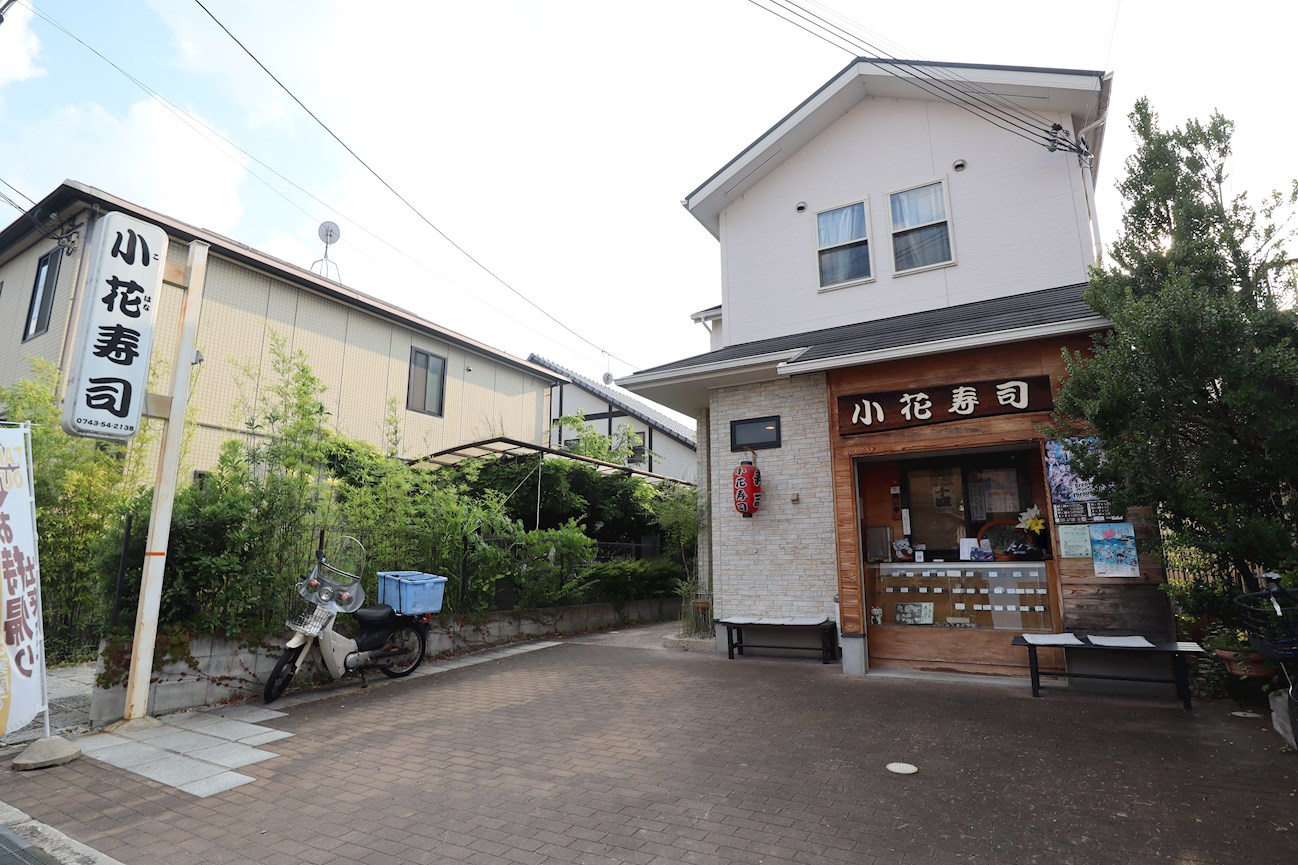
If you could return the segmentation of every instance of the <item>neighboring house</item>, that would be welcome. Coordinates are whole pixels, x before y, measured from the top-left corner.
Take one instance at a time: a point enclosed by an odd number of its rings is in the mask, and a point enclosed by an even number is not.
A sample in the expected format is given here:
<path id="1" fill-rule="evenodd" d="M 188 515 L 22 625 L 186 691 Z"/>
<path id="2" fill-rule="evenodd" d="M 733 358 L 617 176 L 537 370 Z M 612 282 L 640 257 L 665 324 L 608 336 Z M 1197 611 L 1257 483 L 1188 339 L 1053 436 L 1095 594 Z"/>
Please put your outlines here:
<path id="1" fill-rule="evenodd" d="M 1088 524 L 1098 521 L 1120 541 L 1127 527 L 1074 487 L 1042 434 L 1063 367 L 1061 350 L 1086 350 L 1091 333 L 1106 326 L 1080 296 L 1097 253 L 1092 176 L 1101 147 L 1111 76 L 1098 72 L 857 59 L 685 198 L 686 209 L 721 242 L 722 304 L 693 315 L 714 334 L 711 352 L 626 376 L 619 385 L 698 419 L 701 487 L 712 516 L 700 552 L 716 616 L 839 616 L 844 673 L 889 667 L 1023 676 L 1027 656 L 1009 643 L 1018 632 L 1075 630 L 1170 637 L 1170 615 L 1156 588 L 1162 573 L 1146 526 L 1113 563 L 1091 554 Z M 1015 538 L 1019 514 L 1035 504 L 1046 518 L 1044 561 L 974 562 L 968 546 L 982 534 L 1000 556 Z M 751 447 L 762 475 L 764 498 L 759 512 L 747 519 L 733 505 L 732 470 Z M 1035 134 L 1014 134 L 985 119 L 969 105 L 1021 108 Z M 904 537 L 924 553 L 924 563 L 907 561 L 892 543 Z M 1067 143 L 1085 137 L 1091 159 L 1067 151 Z"/>
<path id="2" fill-rule="evenodd" d="M 564 380 L 546 368 L 514 357 L 362 293 L 208 231 L 199 229 L 69 180 L 0 233 L 0 384 L 9 384 L 30 374 L 29 357 L 39 357 L 66 368 L 75 346 L 70 345 L 70 316 L 75 300 L 84 295 L 83 252 L 98 217 L 114 210 L 160 226 L 169 235 L 168 268 L 183 276 L 190 242 L 210 244 L 196 345 L 203 356 L 191 394 L 190 415 L 195 425 L 185 460 L 189 469 L 210 469 L 224 440 L 247 433 L 242 424 L 244 407 L 256 405 L 271 373 L 271 340 L 280 339 L 289 351 L 300 350 L 327 389 L 323 397 L 332 424 L 344 435 L 382 446 L 384 415 L 395 409 L 404 457 L 413 458 L 460 443 L 502 435 L 541 445 L 549 437 L 549 389 Z M 182 291 L 168 282 L 161 296 L 153 355 L 154 378 L 165 391 L 175 347 Z"/>
<path id="3" fill-rule="evenodd" d="M 611 438 L 624 425 L 640 440 L 637 450 L 628 464 L 646 471 L 693 483 L 697 470 L 697 452 L 693 431 L 652 406 L 625 393 L 575 372 L 532 353 L 528 360 L 557 374 L 568 381 L 556 385 L 550 400 L 552 421 L 582 413 L 586 421 L 597 430 Z M 576 435 L 573 428 L 552 425 L 550 444 L 556 448 L 569 447 Z"/>

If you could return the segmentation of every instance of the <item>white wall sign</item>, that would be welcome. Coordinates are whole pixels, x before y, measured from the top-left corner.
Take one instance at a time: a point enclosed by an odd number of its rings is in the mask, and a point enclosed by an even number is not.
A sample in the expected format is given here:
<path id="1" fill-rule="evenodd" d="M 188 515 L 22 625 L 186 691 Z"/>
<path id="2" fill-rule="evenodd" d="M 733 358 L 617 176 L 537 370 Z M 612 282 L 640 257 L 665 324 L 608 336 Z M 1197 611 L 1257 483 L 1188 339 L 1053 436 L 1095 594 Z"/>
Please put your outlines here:
<path id="1" fill-rule="evenodd" d="M 87 252 L 89 267 L 77 323 L 78 342 L 63 406 L 62 426 L 69 434 L 110 439 L 129 439 L 137 433 L 145 400 L 157 308 L 159 302 L 168 245 L 167 234 L 157 226 L 114 211 L 100 220 L 93 242 Z"/>
<path id="2" fill-rule="evenodd" d="M 0 426 L 0 735 L 7 735 L 24 727 L 44 708 L 44 659 L 39 577 L 30 458 L 30 430 L 25 426 Z"/>

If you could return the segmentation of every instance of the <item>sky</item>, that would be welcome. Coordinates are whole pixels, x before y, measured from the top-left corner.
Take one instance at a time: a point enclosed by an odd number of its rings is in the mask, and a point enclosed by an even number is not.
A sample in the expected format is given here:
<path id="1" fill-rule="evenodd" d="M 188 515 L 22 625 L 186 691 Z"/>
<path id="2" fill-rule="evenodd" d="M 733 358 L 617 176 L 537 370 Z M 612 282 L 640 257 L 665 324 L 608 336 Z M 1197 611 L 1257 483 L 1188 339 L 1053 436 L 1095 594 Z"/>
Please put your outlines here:
<path id="1" fill-rule="evenodd" d="M 689 314 L 721 303 L 719 244 L 679 201 L 849 63 L 853 56 L 769 12 L 775 0 L 665 0 L 644 4 L 588 0 L 496 0 L 492 2 L 276 0 L 16 0 L 0 26 L 0 192 L 26 206 L 70 178 L 308 268 L 325 254 L 316 230 L 325 219 L 339 224 L 342 238 L 328 250 L 341 282 L 514 356 L 541 355 L 589 376 L 621 375 L 707 351 L 708 334 Z M 1298 176 L 1282 153 L 1298 124 L 1285 102 L 1293 93 L 1292 34 L 1298 31 L 1298 3 L 1249 0 L 1233 3 L 1097 0 L 1084 6 L 991 0 L 905 4 L 841 0 L 795 0 L 896 58 L 1113 71 L 1112 105 L 1096 184 L 1103 241 L 1110 244 L 1120 223 L 1121 203 L 1114 187 L 1134 146 L 1126 118 L 1136 98 L 1147 96 L 1167 128 L 1219 111 L 1236 123 L 1231 190 L 1256 197 Z M 224 25 L 303 105 L 287 94 L 219 25 Z M 0 202 L 0 226 L 20 212 Z"/>

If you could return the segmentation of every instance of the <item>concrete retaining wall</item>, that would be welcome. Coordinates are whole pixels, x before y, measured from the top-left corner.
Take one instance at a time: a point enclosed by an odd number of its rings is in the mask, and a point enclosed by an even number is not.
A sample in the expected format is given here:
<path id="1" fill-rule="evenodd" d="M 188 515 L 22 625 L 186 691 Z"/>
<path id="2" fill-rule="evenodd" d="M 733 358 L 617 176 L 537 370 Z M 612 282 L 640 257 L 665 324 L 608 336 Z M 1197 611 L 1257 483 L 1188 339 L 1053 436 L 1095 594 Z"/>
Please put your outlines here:
<path id="1" fill-rule="evenodd" d="M 428 656 L 462 652 L 543 636 L 581 633 L 617 625 L 669 620 L 679 616 L 679 600 L 672 597 L 628 602 L 624 604 L 594 604 L 523 611 L 507 611 L 487 614 L 482 620 L 459 620 L 449 617 L 432 624 L 427 645 Z M 213 638 L 201 638 L 191 641 L 191 652 L 196 668 L 185 662 L 173 663 L 154 673 L 149 690 L 149 715 L 155 715 L 240 700 L 259 695 L 282 650 L 283 641 L 258 649 L 244 647 L 234 642 Z M 91 695 L 90 723 L 97 728 L 122 718 L 125 704 L 125 686 L 103 689 L 96 686 Z M 102 646 L 96 673 L 102 673 L 104 665 Z"/>

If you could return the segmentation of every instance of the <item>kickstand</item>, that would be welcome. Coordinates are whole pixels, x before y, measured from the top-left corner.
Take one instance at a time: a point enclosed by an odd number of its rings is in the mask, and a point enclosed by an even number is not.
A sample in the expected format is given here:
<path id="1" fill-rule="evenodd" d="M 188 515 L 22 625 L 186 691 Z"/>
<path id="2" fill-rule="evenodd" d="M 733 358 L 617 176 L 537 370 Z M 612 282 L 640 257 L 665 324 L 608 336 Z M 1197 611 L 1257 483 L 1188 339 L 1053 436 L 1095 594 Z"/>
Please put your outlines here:
<path id="1" fill-rule="evenodd" d="M 362 689 L 368 688 L 368 683 L 365 675 L 363 671 L 358 671 L 358 674 L 361 680 L 361 685 Z"/>

